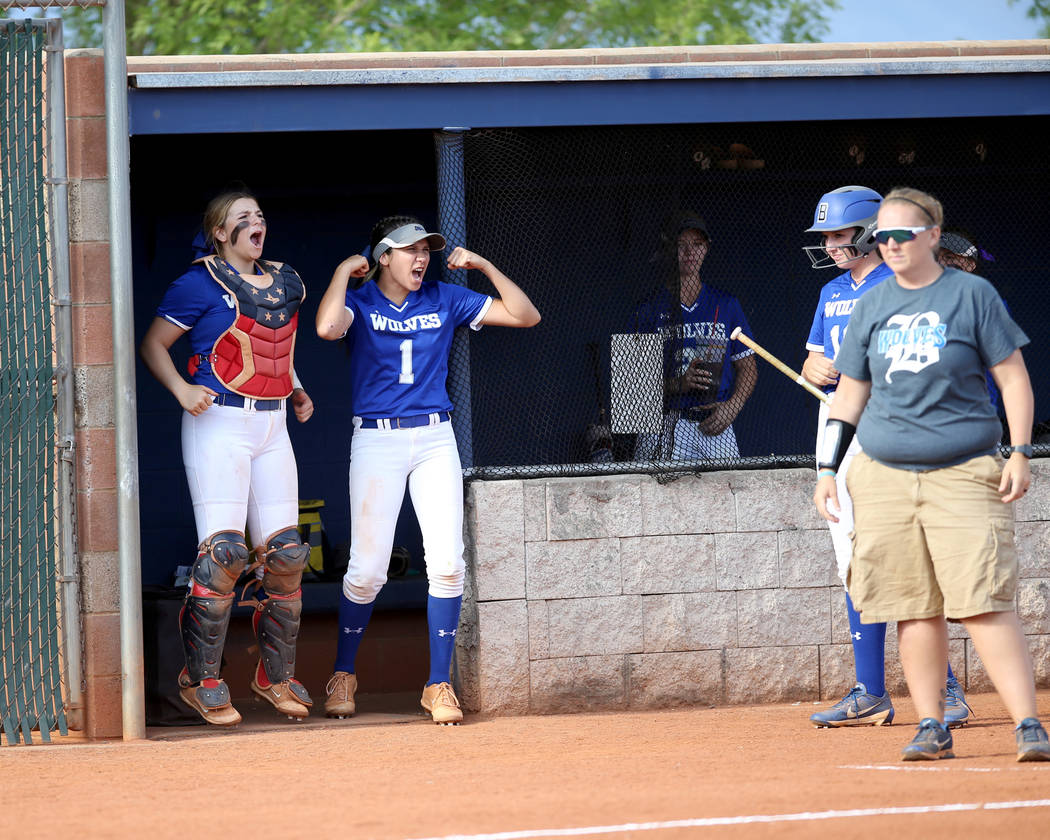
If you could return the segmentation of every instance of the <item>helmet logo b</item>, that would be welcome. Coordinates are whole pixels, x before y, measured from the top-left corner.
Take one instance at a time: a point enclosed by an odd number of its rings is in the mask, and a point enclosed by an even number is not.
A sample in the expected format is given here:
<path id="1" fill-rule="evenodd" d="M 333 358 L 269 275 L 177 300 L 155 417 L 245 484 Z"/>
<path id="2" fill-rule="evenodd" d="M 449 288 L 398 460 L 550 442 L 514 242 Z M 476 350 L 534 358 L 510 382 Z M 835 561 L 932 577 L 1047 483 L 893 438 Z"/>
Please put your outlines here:
<path id="1" fill-rule="evenodd" d="M 817 222 L 823 222 L 827 220 L 828 207 L 828 203 L 823 202 L 819 204 L 817 216 Z"/>

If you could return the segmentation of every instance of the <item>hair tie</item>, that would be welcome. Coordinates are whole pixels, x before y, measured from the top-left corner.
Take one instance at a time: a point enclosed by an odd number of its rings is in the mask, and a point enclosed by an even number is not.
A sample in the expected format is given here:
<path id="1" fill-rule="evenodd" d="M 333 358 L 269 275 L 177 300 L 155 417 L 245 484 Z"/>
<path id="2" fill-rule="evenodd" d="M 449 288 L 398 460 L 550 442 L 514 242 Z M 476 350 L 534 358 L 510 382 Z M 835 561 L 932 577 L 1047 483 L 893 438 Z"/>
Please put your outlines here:
<path id="1" fill-rule="evenodd" d="M 936 220 L 929 210 L 921 204 L 909 198 L 901 196 L 891 196 L 884 200 L 895 201 L 901 201 L 913 204 L 915 206 L 921 209 L 926 216 L 933 222 L 936 224 Z"/>

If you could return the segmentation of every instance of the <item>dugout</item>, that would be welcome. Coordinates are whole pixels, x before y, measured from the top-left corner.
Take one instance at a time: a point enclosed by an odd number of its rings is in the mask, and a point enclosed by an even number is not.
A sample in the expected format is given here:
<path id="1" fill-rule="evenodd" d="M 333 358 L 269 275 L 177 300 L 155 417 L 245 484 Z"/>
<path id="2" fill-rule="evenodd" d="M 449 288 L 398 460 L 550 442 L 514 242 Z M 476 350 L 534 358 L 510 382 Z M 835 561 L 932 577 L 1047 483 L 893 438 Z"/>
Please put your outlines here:
<path id="1" fill-rule="evenodd" d="M 944 201 L 949 224 L 969 230 L 993 260 L 982 265 L 1033 342 L 1025 352 L 1037 397 L 1036 420 L 1049 418 L 1044 268 L 1036 255 L 1050 186 L 1050 167 L 1043 140 L 1050 125 L 1050 62 L 1042 45 L 827 45 L 431 55 L 132 58 L 128 61 L 136 344 L 168 283 L 188 262 L 189 246 L 206 199 L 230 180 L 243 180 L 258 194 L 270 224 L 265 256 L 293 264 L 308 284 L 295 362 L 317 408 L 307 426 L 290 423 L 303 499 L 324 499 L 323 523 L 331 545 L 346 545 L 350 526 L 345 508 L 350 419 L 345 400 L 345 350 L 312 334 L 315 309 L 336 263 L 365 246 L 372 221 L 389 212 L 409 211 L 493 260 L 525 287 L 544 317 L 533 331 L 482 331 L 459 340 L 449 377 L 467 479 L 493 479 L 809 466 L 817 407 L 813 399 L 760 361 L 758 387 L 735 423 L 742 458 L 669 465 L 632 462 L 630 436 L 615 437 L 613 462 L 592 462 L 586 432 L 612 412 L 610 341 L 655 284 L 650 258 L 665 214 L 686 206 L 704 215 L 713 239 L 703 278 L 739 297 L 756 339 L 791 365 L 800 366 L 817 293 L 832 274 L 813 271 L 801 249 L 817 197 L 833 187 L 856 182 L 884 191 L 901 184 L 929 190 Z M 166 585 L 175 566 L 186 564 L 196 538 L 178 446 L 179 418 L 169 396 L 140 364 L 137 379 L 143 584 Z M 425 603 L 425 581 L 416 573 L 387 585 L 380 604 L 414 611 Z M 418 527 L 407 502 L 395 543 L 408 547 L 414 573 L 423 569 Z M 305 609 L 334 612 L 338 582 L 309 584 Z M 478 277 L 443 278 L 485 290 Z"/>
<path id="2" fill-rule="evenodd" d="M 963 45 L 864 45 L 587 51 L 534 54 L 128 59 L 136 334 L 140 339 L 168 282 L 186 265 L 196 223 L 208 195 L 237 178 L 258 192 L 270 222 L 266 254 L 296 266 L 309 289 L 296 363 L 318 409 L 306 428 L 292 423 L 303 498 L 328 499 L 323 515 L 328 540 L 338 547 L 350 537 L 344 501 L 350 418 L 343 396 L 343 350 L 312 335 L 313 313 L 333 268 L 345 255 L 362 250 L 375 217 L 401 209 L 416 214 L 493 259 L 528 289 L 545 319 L 533 332 L 481 331 L 453 361 L 453 390 L 469 403 L 457 427 L 469 476 L 575 474 L 624 468 L 590 464 L 584 431 L 610 410 L 609 343 L 653 284 L 649 258 L 668 208 L 693 207 L 707 219 L 714 243 L 703 277 L 739 297 L 757 340 L 790 364 L 800 365 L 814 299 L 831 272 L 814 272 L 801 252 L 816 197 L 835 186 L 857 182 L 885 191 L 901 183 L 929 190 L 944 201 L 949 223 L 971 231 L 993 260 L 981 264 L 1033 341 L 1026 354 L 1035 380 L 1037 419 L 1050 418 L 1042 328 L 1048 316 L 1039 245 L 1050 172 L 1044 141 L 1050 118 L 1050 68 L 1045 56 Z M 141 366 L 138 379 L 143 583 L 164 584 L 192 541 L 192 518 L 178 451 L 178 418 L 166 393 Z M 750 466 L 808 463 L 815 409 L 811 398 L 762 366 L 758 388 L 736 422 L 742 455 Z M 396 543 L 407 545 L 418 571 L 421 549 L 412 511 L 406 510 Z M 419 583 L 404 590 L 403 603 L 422 603 Z M 617 461 L 629 460 L 629 441 L 617 440 Z"/>

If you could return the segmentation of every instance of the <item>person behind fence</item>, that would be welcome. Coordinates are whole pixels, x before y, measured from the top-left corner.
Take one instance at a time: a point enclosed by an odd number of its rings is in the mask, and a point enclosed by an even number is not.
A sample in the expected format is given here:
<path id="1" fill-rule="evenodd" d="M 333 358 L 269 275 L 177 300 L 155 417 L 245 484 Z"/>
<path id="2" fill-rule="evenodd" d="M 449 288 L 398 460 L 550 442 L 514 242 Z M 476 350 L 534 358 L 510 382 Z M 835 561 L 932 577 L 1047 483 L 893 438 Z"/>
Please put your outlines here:
<path id="1" fill-rule="evenodd" d="M 995 257 L 975 244 L 975 238 L 968 232 L 955 228 L 942 232 L 936 255 L 937 262 L 944 268 L 955 268 L 970 273 L 978 272 L 978 267 L 995 261 Z M 1001 414 L 1001 403 L 1000 396 L 992 376 L 989 371 L 986 376 L 990 399 L 997 414 Z M 1008 314 L 1011 310 L 1004 299 Z"/>
<path id="2" fill-rule="evenodd" d="M 663 337 L 664 412 L 661 433 L 638 433 L 634 460 L 730 459 L 739 457 L 739 447 L 732 424 L 755 388 L 758 373 L 753 350 L 729 336 L 737 326 L 747 335 L 752 334 L 738 298 L 701 280 L 701 269 L 712 245 L 706 222 L 692 210 L 672 214 L 661 233 L 659 247 L 651 259 L 662 276 L 661 288 L 634 313 L 631 330 L 638 333 L 657 333 Z"/>
<path id="3" fill-rule="evenodd" d="M 1015 607 L 1018 574 L 1012 503 L 1029 490 L 1033 393 L 1020 348 L 1030 342 L 1010 317 L 994 287 L 981 277 L 939 265 L 935 257 L 944 216 L 940 202 L 922 191 L 898 187 L 881 201 L 874 236 L 893 275 L 857 301 L 835 362 L 840 379 L 823 433 L 814 501 L 821 515 L 834 522 L 839 506 L 836 476 L 855 434 L 864 450 L 855 454 L 846 479 L 854 511 L 854 551 L 848 574 L 849 595 L 864 622 L 897 621 L 901 663 L 919 721 L 917 734 L 901 753 L 905 761 L 953 757 L 953 737 L 944 720 L 948 634 L 945 618 L 961 620 L 1014 723 L 1018 761 L 1050 760 L 1050 743 L 1037 715 L 1032 663 Z M 989 399 L 984 376 L 988 367 L 1000 389 L 1013 443 L 1005 464 L 998 455 L 1000 428 Z"/>
<path id="4" fill-rule="evenodd" d="M 822 195 L 815 208 L 812 226 L 805 232 L 820 234 L 820 244 L 803 247 L 814 269 L 834 268 L 843 272 L 822 287 L 806 346 L 808 352 L 801 374 L 811 383 L 823 389 L 833 400 L 839 375 L 834 363 L 854 307 L 860 298 L 892 275 L 892 270 L 883 262 L 874 238 L 881 195 L 868 187 L 851 184 Z M 832 707 L 809 716 L 816 727 L 891 724 L 895 711 L 885 685 L 885 654 L 886 622 L 862 623 L 847 590 L 845 600 L 854 660 L 854 686 Z M 852 554 L 851 533 L 853 529 L 852 505 L 845 481 L 850 462 L 861 448 L 856 438 L 838 470 L 837 483 L 840 508 L 836 521 L 828 523 L 839 576 L 844 585 Z M 946 720 L 950 726 L 962 726 L 968 718 L 969 707 L 949 663 L 946 687 L 948 700 Z M 822 403 L 818 414 L 817 453 L 821 448 L 821 437 L 828 413 L 828 404 Z"/>
<path id="5" fill-rule="evenodd" d="M 298 485 L 296 465 L 286 425 L 286 405 L 289 400 L 300 423 L 309 420 L 314 404 L 297 379 L 292 362 L 299 310 L 305 297 L 305 285 L 290 265 L 261 259 L 268 226 L 256 199 L 246 190 L 233 190 L 217 196 L 208 204 L 191 267 L 170 285 L 141 344 L 141 355 L 150 372 L 171 392 L 183 409 L 181 443 L 199 544 L 179 622 L 186 662 L 178 678 L 180 697 L 208 723 L 231 726 L 241 720 L 219 671 L 236 585 L 242 574 L 259 567 L 263 577 L 252 576 L 251 587 L 259 587 L 253 624 L 261 654 L 250 682 L 251 690 L 291 718 L 307 717 L 312 701 L 306 689 L 294 676 L 296 643 L 301 611 L 301 577 L 310 552 L 298 534 Z M 189 382 L 176 368 L 168 350 L 184 334 L 190 343 Z M 246 540 L 246 524 L 253 543 L 250 552 Z"/>
<path id="6" fill-rule="evenodd" d="M 489 260 L 462 247 L 454 248 L 447 261 L 450 270 L 478 269 L 499 293 L 495 297 L 441 281 L 423 281 L 433 252 L 442 250 L 446 243 L 442 234 L 429 232 L 411 216 L 389 216 L 374 225 L 369 251 L 372 263 L 363 255 L 348 256 L 337 268 L 319 306 L 316 321 L 317 334 L 326 341 L 346 338 L 350 348 L 350 399 L 353 416 L 350 469 L 351 547 L 339 605 L 339 632 L 334 672 L 326 687 L 326 715 L 342 718 L 355 713 L 356 655 L 378 595 L 386 581 L 396 524 L 407 486 L 421 528 L 428 579 L 427 617 L 430 647 L 430 671 L 420 703 L 438 724 L 455 724 L 462 720 L 461 708 L 449 680 L 464 585 L 462 470 L 450 416 L 453 407 L 445 387 L 454 329 L 462 325 L 532 327 L 541 316 L 526 294 Z"/>

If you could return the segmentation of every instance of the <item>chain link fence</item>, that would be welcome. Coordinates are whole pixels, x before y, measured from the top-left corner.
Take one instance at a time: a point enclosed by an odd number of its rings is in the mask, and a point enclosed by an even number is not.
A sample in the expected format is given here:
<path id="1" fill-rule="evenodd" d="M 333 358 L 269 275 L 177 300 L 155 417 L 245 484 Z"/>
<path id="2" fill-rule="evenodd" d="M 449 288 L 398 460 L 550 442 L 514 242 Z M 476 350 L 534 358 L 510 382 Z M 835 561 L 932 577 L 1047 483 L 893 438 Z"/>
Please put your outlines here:
<path id="1" fill-rule="evenodd" d="M 645 472 L 664 478 L 708 470 L 812 465 L 819 400 L 730 337 L 735 326 L 790 367 L 800 371 L 820 289 L 840 271 L 813 270 L 802 246 L 819 244 L 819 235 L 806 233 L 821 195 L 839 187 L 858 183 L 884 194 L 897 185 L 929 190 L 946 205 L 946 229 L 960 232 L 977 254 L 976 271 L 994 283 L 1033 344 L 1025 350 L 1037 397 L 1037 422 L 1050 414 L 1045 398 L 1043 272 L 1030 249 L 1039 239 L 1036 219 L 1018 208 L 1043 206 L 1050 179 L 1043 117 L 996 118 L 496 129 L 459 133 L 461 182 L 450 190 L 440 173 L 448 151 L 439 134 L 439 190 L 441 224 L 465 231 L 471 248 L 490 258 L 529 293 L 544 319 L 532 330 L 483 330 L 469 337 L 469 350 L 452 359 L 450 381 L 469 385 L 471 419 L 468 476 L 486 478 Z M 490 292 L 484 278 L 470 274 L 473 288 Z M 690 368 L 707 368 L 690 381 Z"/>
<path id="2" fill-rule="evenodd" d="M 37 729 L 45 742 L 54 728 L 66 735 L 59 634 L 60 604 L 57 588 L 59 499 L 56 436 L 57 413 L 47 195 L 48 131 L 45 61 L 48 26 L 41 21 L 0 20 L 0 209 L 0 409 L 0 722 L 9 744 L 32 741 L 32 730 Z"/>

